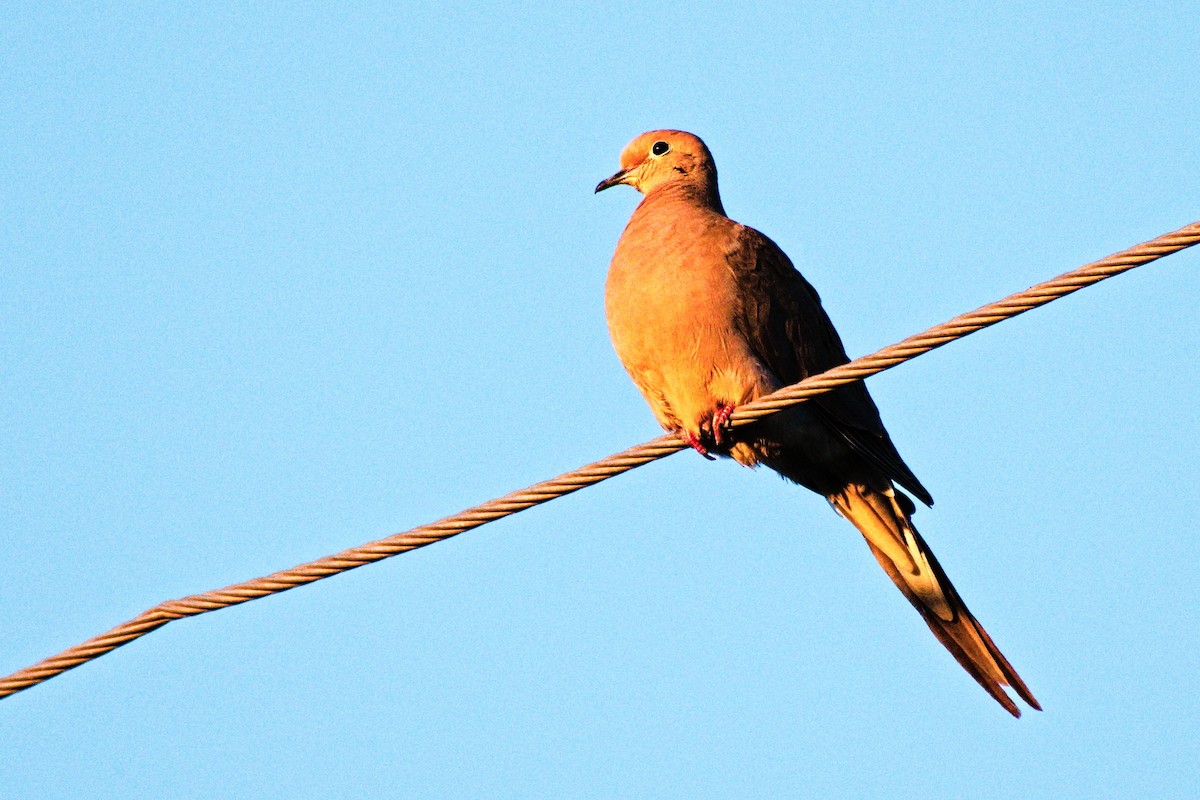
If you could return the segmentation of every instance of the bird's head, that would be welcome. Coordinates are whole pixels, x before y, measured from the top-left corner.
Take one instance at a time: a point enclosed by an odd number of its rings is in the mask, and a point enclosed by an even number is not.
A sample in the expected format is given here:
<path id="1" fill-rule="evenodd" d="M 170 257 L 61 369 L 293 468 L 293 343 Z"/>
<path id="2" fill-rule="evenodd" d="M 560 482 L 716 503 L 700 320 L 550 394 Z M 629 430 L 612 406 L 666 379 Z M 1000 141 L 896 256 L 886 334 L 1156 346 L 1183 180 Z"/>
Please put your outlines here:
<path id="1" fill-rule="evenodd" d="M 693 134 L 676 130 L 656 130 L 641 134 L 626 146 L 620 156 L 620 170 L 597 185 L 596 193 L 621 183 L 629 185 L 645 195 L 664 185 L 685 182 L 699 187 L 707 194 L 716 195 L 716 168 L 709 150 L 701 139 Z"/>

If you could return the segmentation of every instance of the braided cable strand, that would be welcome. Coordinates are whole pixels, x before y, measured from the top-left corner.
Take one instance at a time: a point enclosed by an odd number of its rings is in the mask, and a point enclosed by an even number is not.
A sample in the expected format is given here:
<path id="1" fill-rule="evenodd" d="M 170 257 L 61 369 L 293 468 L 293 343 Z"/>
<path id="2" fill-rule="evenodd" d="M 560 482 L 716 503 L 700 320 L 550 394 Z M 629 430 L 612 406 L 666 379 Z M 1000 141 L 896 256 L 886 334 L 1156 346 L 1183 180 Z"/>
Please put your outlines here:
<path id="1" fill-rule="evenodd" d="M 431 523 L 282 571 L 220 589 L 162 603 L 110 630 L 0 680 L 0 698 L 12 695 L 105 654 L 171 622 L 275 594 L 431 544 L 586 487 L 684 449 L 688 445 L 670 433 L 585 466 Z M 1088 286 L 1200 242 L 1199 221 L 955 318 L 868 355 L 809 378 L 738 408 L 730 419 L 734 426 L 744 425 L 809 398 L 878 373 L 945 344 Z"/>

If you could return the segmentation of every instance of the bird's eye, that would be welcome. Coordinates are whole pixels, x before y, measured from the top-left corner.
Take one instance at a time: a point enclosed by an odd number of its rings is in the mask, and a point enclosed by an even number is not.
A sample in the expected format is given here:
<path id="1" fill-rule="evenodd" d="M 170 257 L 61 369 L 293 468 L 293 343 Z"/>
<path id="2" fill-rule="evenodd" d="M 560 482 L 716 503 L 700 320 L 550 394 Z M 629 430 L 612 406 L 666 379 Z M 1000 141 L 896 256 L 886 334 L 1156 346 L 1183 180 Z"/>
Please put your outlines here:
<path id="1" fill-rule="evenodd" d="M 664 155 L 669 151 L 670 147 L 668 143 L 664 141 L 657 141 L 652 146 L 651 151 L 653 155 L 658 156 Z"/>

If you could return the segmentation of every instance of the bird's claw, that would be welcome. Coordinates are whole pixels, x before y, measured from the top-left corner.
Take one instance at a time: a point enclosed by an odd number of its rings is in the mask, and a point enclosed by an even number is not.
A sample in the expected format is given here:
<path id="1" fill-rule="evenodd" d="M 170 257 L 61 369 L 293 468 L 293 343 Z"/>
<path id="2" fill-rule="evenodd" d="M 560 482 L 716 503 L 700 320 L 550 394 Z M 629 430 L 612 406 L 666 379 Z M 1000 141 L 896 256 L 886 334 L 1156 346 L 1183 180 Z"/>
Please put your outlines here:
<path id="1" fill-rule="evenodd" d="M 732 430 L 729 421 L 736 407 L 729 404 L 720 404 L 713 413 L 711 421 L 711 435 L 716 446 L 721 447 L 731 441 Z"/>
<path id="2" fill-rule="evenodd" d="M 698 434 L 682 428 L 679 433 L 686 443 L 708 460 L 716 460 L 709 452 L 709 446 L 717 448 L 724 448 L 732 443 L 731 429 L 729 421 L 735 409 L 733 405 L 721 404 L 713 411 L 706 426 L 702 426 Z"/>
<path id="3" fill-rule="evenodd" d="M 710 460 L 715 460 L 715 457 L 710 454 L 708 450 L 702 442 L 696 435 L 689 431 L 683 429 L 680 433 L 684 440 L 704 458 Z"/>

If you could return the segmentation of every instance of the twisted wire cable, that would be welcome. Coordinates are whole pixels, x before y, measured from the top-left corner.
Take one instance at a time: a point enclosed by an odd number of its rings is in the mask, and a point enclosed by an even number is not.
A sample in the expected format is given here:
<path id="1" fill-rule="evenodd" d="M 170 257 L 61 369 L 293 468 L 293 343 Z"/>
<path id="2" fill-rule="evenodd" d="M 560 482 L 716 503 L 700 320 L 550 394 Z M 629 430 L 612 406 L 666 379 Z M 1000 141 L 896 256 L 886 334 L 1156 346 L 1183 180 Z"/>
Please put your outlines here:
<path id="1" fill-rule="evenodd" d="M 667 434 L 608 457 L 445 518 L 285 570 L 204 593 L 164 602 L 104 633 L 0 679 L 0 698 L 22 691 L 105 654 L 171 622 L 278 593 L 425 546 L 573 492 L 686 448 L 687 444 L 675 434 Z M 976 309 L 868 355 L 816 375 L 738 408 L 731 417 L 730 423 L 739 427 L 817 395 L 878 373 L 948 343 L 1103 280 L 1191 246 L 1200 241 L 1200 222 L 1196 222 Z"/>

